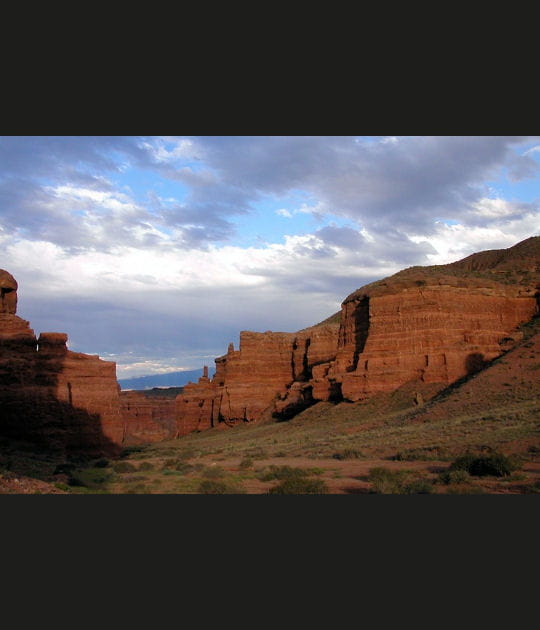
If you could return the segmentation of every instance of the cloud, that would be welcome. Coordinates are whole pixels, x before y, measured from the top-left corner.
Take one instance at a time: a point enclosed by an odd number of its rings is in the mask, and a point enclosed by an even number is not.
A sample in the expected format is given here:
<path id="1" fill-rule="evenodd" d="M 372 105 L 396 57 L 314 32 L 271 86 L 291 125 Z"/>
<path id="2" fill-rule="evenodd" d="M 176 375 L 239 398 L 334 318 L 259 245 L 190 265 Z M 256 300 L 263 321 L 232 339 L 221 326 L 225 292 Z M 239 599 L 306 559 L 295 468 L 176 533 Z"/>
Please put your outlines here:
<path id="1" fill-rule="evenodd" d="M 293 216 L 293 214 L 288 210 L 283 208 L 275 211 L 275 212 L 278 216 L 282 216 L 286 218 L 292 218 Z"/>
<path id="2" fill-rule="evenodd" d="M 524 138 L 491 136 L 471 137 L 448 136 L 444 137 L 404 137 L 362 142 L 352 137 L 201 138 L 197 140 L 199 153 L 207 165 L 219 174 L 220 181 L 267 194 L 280 195 L 294 189 L 303 189 L 313 195 L 327 212 L 352 219 L 374 232 L 381 233 L 389 227 L 403 231 L 428 234 L 434 230 L 434 217 L 448 215 L 457 218 L 464 217 L 470 209 L 486 192 L 484 181 L 495 176 L 503 167 L 507 167 L 512 177 L 530 177 L 536 173 L 537 163 L 529 156 L 516 156 L 513 150 Z"/>

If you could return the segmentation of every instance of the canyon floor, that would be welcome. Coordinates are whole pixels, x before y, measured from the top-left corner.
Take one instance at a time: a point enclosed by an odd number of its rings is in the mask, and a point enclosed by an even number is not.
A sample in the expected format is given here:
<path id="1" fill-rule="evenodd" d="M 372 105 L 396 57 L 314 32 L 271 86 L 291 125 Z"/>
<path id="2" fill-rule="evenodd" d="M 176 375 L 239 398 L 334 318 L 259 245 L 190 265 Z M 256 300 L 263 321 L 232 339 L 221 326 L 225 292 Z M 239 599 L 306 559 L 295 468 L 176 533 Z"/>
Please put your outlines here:
<path id="1" fill-rule="evenodd" d="M 126 448 L 119 459 L 62 458 L 59 454 L 36 452 L 32 445 L 4 440 L 0 443 L 0 493 L 143 494 L 371 494 L 527 494 L 540 492 L 540 319 L 536 319 L 524 326 L 522 342 L 477 373 L 441 390 L 439 385 L 411 382 L 390 393 L 379 394 L 365 401 L 353 403 L 318 403 L 286 422 L 241 423 L 231 428 L 219 427 L 164 442 Z M 511 458 L 515 469 L 506 476 L 473 476 L 461 473 L 449 474 L 449 467 L 456 458 L 467 453 L 485 457 L 499 452 Z"/>

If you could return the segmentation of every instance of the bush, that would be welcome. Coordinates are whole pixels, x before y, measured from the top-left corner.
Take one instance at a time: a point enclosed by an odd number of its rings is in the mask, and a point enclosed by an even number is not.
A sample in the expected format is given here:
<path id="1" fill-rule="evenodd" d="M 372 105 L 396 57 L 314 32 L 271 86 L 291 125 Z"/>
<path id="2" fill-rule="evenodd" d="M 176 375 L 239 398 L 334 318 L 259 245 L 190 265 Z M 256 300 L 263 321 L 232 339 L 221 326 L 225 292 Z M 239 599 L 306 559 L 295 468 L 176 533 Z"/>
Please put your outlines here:
<path id="1" fill-rule="evenodd" d="M 409 449 L 397 452 L 396 455 L 391 459 L 398 461 L 421 461 L 434 460 L 444 458 L 445 454 L 445 450 L 437 446 L 431 447 L 424 447 Z"/>
<path id="2" fill-rule="evenodd" d="M 405 479 L 410 473 L 410 471 L 402 470 L 392 470 L 381 467 L 377 467 L 369 470 L 369 474 L 368 478 L 372 485 L 372 491 L 379 494 L 402 494 Z"/>
<path id="3" fill-rule="evenodd" d="M 339 460 L 364 458 L 363 452 L 353 449 L 343 449 L 343 450 L 336 452 L 332 454 L 332 458 Z"/>
<path id="4" fill-rule="evenodd" d="M 145 471 L 154 470 L 154 465 L 150 462 L 144 461 L 146 462 L 143 462 L 139 465 L 138 470 Z"/>
<path id="5" fill-rule="evenodd" d="M 105 458 L 100 458 L 93 463 L 93 467 L 99 468 L 103 468 L 109 466 L 110 461 Z"/>
<path id="6" fill-rule="evenodd" d="M 201 482 L 198 489 L 198 493 L 203 494 L 238 494 L 243 493 L 243 491 L 225 482 L 212 479 L 206 479 Z"/>
<path id="7" fill-rule="evenodd" d="M 239 465 L 239 469 L 244 470 L 248 469 L 253 467 L 253 458 L 251 457 L 245 457 L 240 461 Z"/>
<path id="8" fill-rule="evenodd" d="M 279 480 L 284 480 L 292 478 L 297 478 L 306 477 L 309 473 L 305 470 L 300 468 L 294 468 L 286 465 L 280 466 L 271 465 L 267 471 L 261 473 L 258 477 L 259 480 L 264 481 L 268 481 L 276 479 Z"/>
<path id="9" fill-rule="evenodd" d="M 267 494 L 324 494 L 328 493 L 328 489 L 325 483 L 319 479 L 311 479 L 303 477 L 290 477 L 285 479 L 280 483 L 269 490 Z"/>
<path id="10" fill-rule="evenodd" d="M 89 469 L 73 470 L 68 480 L 68 485 L 78 487 L 83 487 L 91 489 L 95 489 L 99 487 L 112 479 L 113 475 L 110 471 L 103 470 L 102 468 L 87 468 Z"/>
<path id="11" fill-rule="evenodd" d="M 429 494 L 433 493 L 433 486 L 432 482 L 424 478 L 418 477 L 408 481 L 412 475 L 415 475 L 414 471 L 408 470 L 392 470 L 382 467 L 379 467 L 370 469 L 368 479 L 372 485 L 372 492 L 379 494 Z"/>
<path id="12" fill-rule="evenodd" d="M 132 463 L 125 461 L 121 461 L 123 462 L 118 462 L 113 465 L 113 470 L 116 472 L 120 473 L 129 472 L 133 472 L 137 470 L 137 469 Z"/>
<path id="13" fill-rule="evenodd" d="M 465 483 L 470 481 L 470 475 L 467 470 L 459 469 L 454 470 L 448 470 L 443 472 L 439 474 L 438 480 L 442 483 L 447 485 Z"/>
<path id="14" fill-rule="evenodd" d="M 495 453 L 487 456 L 477 456 L 469 454 L 459 457 L 450 465 L 449 470 L 462 470 L 466 471 L 473 476 L 508 476 L 520 467 L 515 460 L 500 453 Z"/>
<path id="15" fill-rule="evenodd" d="M 403 486 L 402 491 L 403 494 L 429 494 L 433 493 L 433 486 L 431 482 L 426 479 L 419 479 Z"/>

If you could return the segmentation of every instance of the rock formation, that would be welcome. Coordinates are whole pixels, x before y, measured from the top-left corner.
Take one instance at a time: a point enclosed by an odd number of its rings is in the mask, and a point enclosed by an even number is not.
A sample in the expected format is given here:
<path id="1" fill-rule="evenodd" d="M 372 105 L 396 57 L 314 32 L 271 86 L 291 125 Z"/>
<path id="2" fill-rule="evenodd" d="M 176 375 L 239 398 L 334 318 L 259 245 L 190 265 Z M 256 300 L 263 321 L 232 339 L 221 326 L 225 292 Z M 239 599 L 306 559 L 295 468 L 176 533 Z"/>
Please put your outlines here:
<path id="1" fill-rule="evenodd" d="M 389 391 L 411 381 L 446 385 L 485 366 L 519 339 L 517 327 L 537 314 L 540 285 L 540 237 L 533 237 L 508 249 L 481 252 L 449 265 L 410 268 L 357 290 L 343 301 L 340 317 L 333 316 L 320 324 L 295 333 L 241 331 L 239 351 L 230 344 L 227 354 L 216 359 L 216 374 L 212 380 L 205 377 L 187 385 L 177 400 L 177 435 L 240 421 L 256 421 L 270 414 L 275 418 L 287 419 L 317 400 L 360 400 L 380 391 Z"/>
<path id="2" fill-rule="evenodd" d="M 151 397 L 143 391 L 120 391 L 121 410 L 124 422 L 124 432 L 123 445 L 127 446 L 165 440 L 174 438 L 176 434 L 176 424 L 175 420 L 176 408 L 175 398 L 163 398 Z"/>
<path id="3" fill-rule="evenodd" d="M 27 322 L 16 315 L 17 295 L 17 282 L 7 271 L 0 270 L 0 409 L 0 434 L 17 439 L 37 443 L 44 447 L 64 450 L 66 453 L 80 451 L 111 454 L 118 452 L 124 436 L 124 425 L 121 413 L 115 363 L 103 361 L 96 356 L 69 351 L 66 346 L 67 335 L 60 333 L 41 333 L 38 340 Z"/>
<path id="4" fill-rule="evenodd" d="M 328 361 L 335 356 L 339 324 L 335 323 L 305 329 L 296 333 L 282 333 L 269 331 L 262 333 L 244 331 L 240 332 L 240 346 L 238 351 L 230 344 L 227 354 L 216 359 L 216 372 L 212 380 L 202 376 L 198 382 L 186 385 L 182 394 L 177 397 L 177 426 L 179 435 L 216 426 L 222 422 L 229 424 L 259 420 L 271 403 L 276 403 L 276 413 L 290 414 L 290 407 L 299 410 L 312 402 L 310 379 L 313 367 Z M 293 382 L 297 383 L 294 389 L 290 387 Z"/>

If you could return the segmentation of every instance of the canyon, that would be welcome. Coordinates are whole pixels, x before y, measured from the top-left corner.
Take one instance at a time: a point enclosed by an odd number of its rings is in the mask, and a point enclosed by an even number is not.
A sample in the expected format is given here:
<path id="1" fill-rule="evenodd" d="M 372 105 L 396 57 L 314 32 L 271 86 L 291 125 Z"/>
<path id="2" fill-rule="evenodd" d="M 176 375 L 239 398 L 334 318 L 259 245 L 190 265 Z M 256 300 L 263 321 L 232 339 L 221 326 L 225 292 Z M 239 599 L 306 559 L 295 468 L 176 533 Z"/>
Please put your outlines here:
<path id="1" fill-rule="evenodd" d="M 67 334 L 42 332 L 37 339 L 28 322 L 17 316 L 17 282 L 7 271 L 0 270 L 0 403 L 2 410 L 0 432 L 4 437 L 21 438 L 68 451 L 82 450 L 114 454 L 126 446 L 161 441 L 209 429 L 227 429 L 238 424 L 285 421 L 317 402 L 362 401 L 381 392 L 392 391 L 404 385 L 429 385 L 432 393 L 484 368 L 521 339 L 520 326 L 538 315 L 540 288 L 540 237 L 532 237 L 508 249 L 483 251 L 448 265 L 412 267 L 360 288 L 344 299 L 340 311 L 320 323 L 294 333 L 240 331 L 238 350 L 231 342 L 226 353 L 215 359 L 216 371 L 210 379 L 207 366 L 197 382 L 186 384 L 175 398 L 157 398 L 138 391 L 121 391 L 116 378 L 116 363 L 67 349 Z"/>

